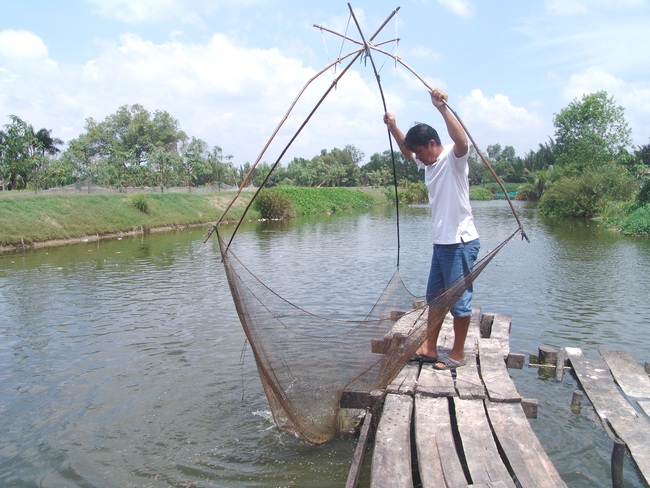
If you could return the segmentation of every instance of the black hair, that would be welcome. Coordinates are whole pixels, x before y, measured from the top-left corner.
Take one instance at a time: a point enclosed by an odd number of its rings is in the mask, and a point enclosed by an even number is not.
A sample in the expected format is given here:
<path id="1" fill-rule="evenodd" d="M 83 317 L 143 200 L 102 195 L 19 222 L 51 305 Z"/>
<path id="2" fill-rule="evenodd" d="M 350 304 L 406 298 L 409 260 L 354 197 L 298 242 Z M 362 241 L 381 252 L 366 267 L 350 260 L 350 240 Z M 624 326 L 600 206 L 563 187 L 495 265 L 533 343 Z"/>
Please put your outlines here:
<path id="1" fill-rule="evenodd" d="M 417 146 L 427 146 L 431 140 L 435 141 L 437 145 L 442 145 L 437 131 L 427 124 L 421 123 L 417 123 L 408 130 L 404 140 L 404 144 L 408 149 L 413 150 Z"/>

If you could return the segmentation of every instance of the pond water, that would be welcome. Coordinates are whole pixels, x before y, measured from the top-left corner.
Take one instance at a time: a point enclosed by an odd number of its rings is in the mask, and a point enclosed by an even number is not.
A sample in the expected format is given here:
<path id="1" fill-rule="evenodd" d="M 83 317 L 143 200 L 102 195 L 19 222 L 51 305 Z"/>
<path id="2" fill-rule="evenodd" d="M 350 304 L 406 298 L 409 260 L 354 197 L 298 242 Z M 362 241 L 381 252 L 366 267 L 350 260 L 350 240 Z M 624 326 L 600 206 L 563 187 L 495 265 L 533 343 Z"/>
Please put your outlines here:
<path id="1" fill-rule="evenodd" d="M 0 486 L 86 487 L 165 486 L 229 487 L 344 486 L 355 446 L 355 440 L 346 437 L 315 447 L 280 432 L 273 423 L 252 356 L 235 311 L 215 239 L 204 244 L 202 228 L 0 255 Z M 475 285 L 475 307 L 512 316 L 511 351 L 528 354 L 537 352 L 539 345 L 581 347 L 587 356 L 596 356 L 599 348 L 627 350 L 642 364 L 650 359 L 646 336 L 650 321 L 650 240 L 620 236 L 590 222 L 553 222 L 542 219 L 533 205 L 514 202 L 531 243 L 514 238 L 480 275 Z M 376 208 L 362 213 L 344 214 L 277 223 L 247 223 L 236 236 L 232 250 L 274 291 L 305 309 L 323 314 L 357 318 L 366 314 L 393 273 L 398 258 L 395 208 Z M 551 373 L 529 367 L 510 371 L 521 394 L 539 401 L 539 418 L 530 422 L 566 483 L 572 487 L 611 487 L 609 466 L 612 445 L 586 400 L 580 413 L 571 413 L 570 402 L 577 383 L 569 374 L 558 384 Z M 399 258 L 401 276 L 411 289 L 422 295 L 431 252 L 427 207 L 400 207 Z M 473 203 L 484 255 L 518 228 L 505 201 Z M 644 486 L 627 455 L 625 469 L 626 486 Z M 367 469 L 360 484 L 369 481 Z"/>

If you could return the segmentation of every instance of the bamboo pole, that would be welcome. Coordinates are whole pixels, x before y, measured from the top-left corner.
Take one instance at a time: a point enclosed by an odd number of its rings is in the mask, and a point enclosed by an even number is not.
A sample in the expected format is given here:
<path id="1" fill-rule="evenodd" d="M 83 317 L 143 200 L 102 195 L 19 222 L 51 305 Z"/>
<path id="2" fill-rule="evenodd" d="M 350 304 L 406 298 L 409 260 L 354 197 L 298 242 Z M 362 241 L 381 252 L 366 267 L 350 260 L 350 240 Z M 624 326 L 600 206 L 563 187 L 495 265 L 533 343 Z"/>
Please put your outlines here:
<path id="1" fill-rule="evenodd" d="M 262 151 L 252 166 L 242 182 L 236 194 L 222 215 L 208 233 L 204 241 L 205 243 L 217 228 L 238 197 L 250 178 L 254 169 L 286 120 L 300 98 L 309 85 L 331 67 L 337 64 L 343 59 L 353 56 L 352 60 L 349 62 L 343 70 L 334 80 L 305 119 L 283 150 L 275 162 L 251 201 L 247 206 L 223 252 L 227 252 L 245 216 L 257 195 L 268 179 L 273 170 L 277 167 L 282 158 L 299 134 L 309 121 L 315 112 L 330 92 L 336 87 L 338 82 L 357 59 L 367 50 L 365 46 L 350 53 L 335 61 L 319 72 L 307 82 L 294 100 L 289 109 L 265 145 Z M 398 11 L 399 7 L 392 12 L 371 37 L 370 40 L 373 40 Z"/>

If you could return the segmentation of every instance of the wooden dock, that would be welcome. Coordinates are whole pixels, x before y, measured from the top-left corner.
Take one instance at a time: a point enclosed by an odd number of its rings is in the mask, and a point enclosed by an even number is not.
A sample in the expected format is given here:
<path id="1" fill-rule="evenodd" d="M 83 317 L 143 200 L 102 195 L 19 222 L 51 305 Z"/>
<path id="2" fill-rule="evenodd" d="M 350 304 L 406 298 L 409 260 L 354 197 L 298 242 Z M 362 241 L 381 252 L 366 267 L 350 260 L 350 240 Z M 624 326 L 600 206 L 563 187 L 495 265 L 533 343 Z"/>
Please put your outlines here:
<path id="1" fill-rule="evenodd" d="M 475 309 L 466 345 L 467 364 L 453 372 L 434 370 L 432 365 L 413 362 L 406 365 L 384 392 L 376 392 L 360 437 L 358 448 L 346 487 L 356 487 L 364 450 L 372 431 L 372 425 L 377 424 L 374 440 L 371 471 L 371 487 L 511 487 L 561 487 L 565 485 L 530 426 L 527 416 L 536 416 L 536 402 L 521 398 L 508 373 L 507 367 L 523 367 L 523 356 L 511 354 L 509 348 L 510 316 L 483 314 Z M 451 318 L 447 317 L 440 336 L 439 350 L 450 350 L 453 337 Z M 345 394 L 341 406 L 360 406 L 346 403 L 349 399 Z"/>
<path id="2" fill-rule="evenodd" d="M 366 448 L 374 436 L 370 487 L 464 487 L 471 486 L 494 487 L 560 487 L 565 485 L 531 428 L 527 418 L 536 418 L 537 404 L 535 400 L 521 398 L 508 373 L 507 368 L 523 368 L 525 355 L 511 353 L 509 346 L 510 316 L 482 313 L 475 309 L 466 344 L 468 363 L 455 372 L 434 370 L 431 364 L 408 363 L 385 390 L 362 396 L 345 391 L 341 407 L 368 408 L 346 488 L 354 488 L 357 483 Z M 565 371 L 571 371 L 579 388 L 575 391 L 572 408 L 580 408 L 583 391 L 613 443 L 611 462 L 612 487 L 623 487 L 623 458 L 628 453 L 645 485 L 650 483 L 650 365 L 640 366 L 628 352 L 601 349 L 599 358 L 587 358 L 580 349 L 567 347 L 558 351 L 545 346 L 529 356 L 529 366 L 555 368 L 555 381 L 562 381 Z M 446 318 L 440 337 L 439 350 L 450 350 L 453 337 L 451 316 Z M 425 326 L 405 316 L 397 321 L 393 330 L 397 336 L 408 332 L 407 328 Z M 372 344 L 375 352 L 388 351 L 394 334 Z"/>

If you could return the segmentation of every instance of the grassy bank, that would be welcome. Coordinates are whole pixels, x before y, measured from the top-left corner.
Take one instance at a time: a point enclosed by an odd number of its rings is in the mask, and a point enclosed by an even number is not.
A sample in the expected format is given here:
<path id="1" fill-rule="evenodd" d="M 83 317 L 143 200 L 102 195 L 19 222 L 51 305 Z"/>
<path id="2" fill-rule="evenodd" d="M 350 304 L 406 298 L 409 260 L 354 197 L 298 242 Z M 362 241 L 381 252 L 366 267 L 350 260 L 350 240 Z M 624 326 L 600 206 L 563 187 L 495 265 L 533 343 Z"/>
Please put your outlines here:
<path id="1" fill-rule="evenodd" d="M 174 193 L 154 194 L 76 195 L 42 195 L 32 196 L 4 194 L 0 199 L 0 249 L 5 250 L 33 246 L 58 244 L 91 237 L 109 236 L 202 224 L 215 223 L 233 197 L 235 192 L 216 192 L 204 194 Z M 381 189 L 316 189 L 300 188 L 287 190 L 289 196 L 295 201 L 298 213 L 307 215 L 363 207 L 387 202 Z M 228 220 L 237 221 L 252 197 L 252 192 L 243 192 L 233 208 L 228 212 Z M 247 219 L 259 219 L 259 212 L 252 208 L 247 215 Z"/>

